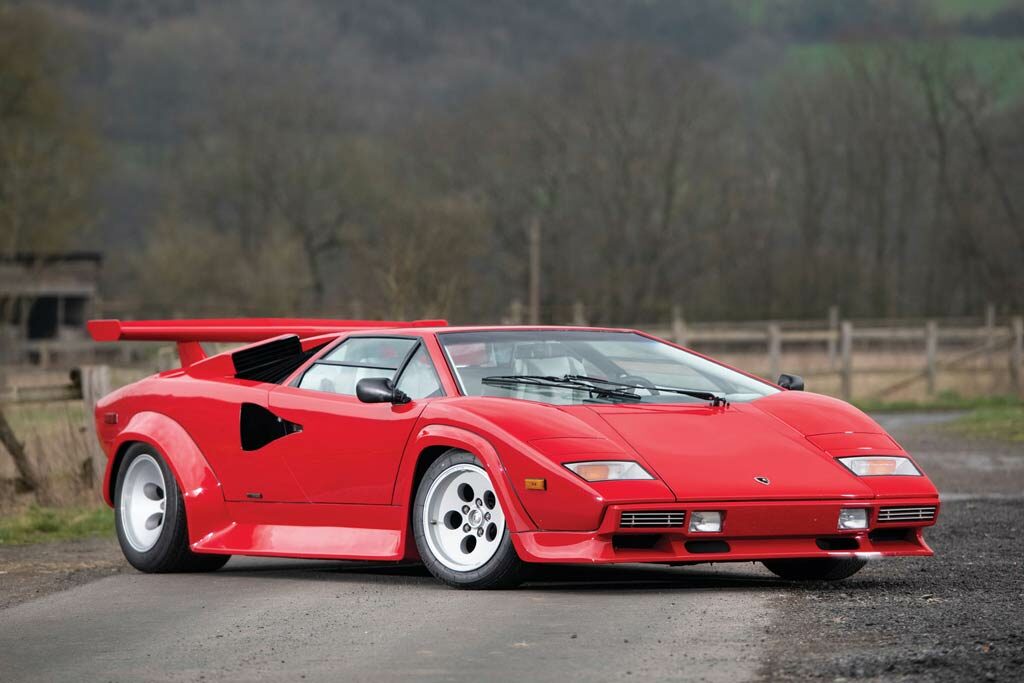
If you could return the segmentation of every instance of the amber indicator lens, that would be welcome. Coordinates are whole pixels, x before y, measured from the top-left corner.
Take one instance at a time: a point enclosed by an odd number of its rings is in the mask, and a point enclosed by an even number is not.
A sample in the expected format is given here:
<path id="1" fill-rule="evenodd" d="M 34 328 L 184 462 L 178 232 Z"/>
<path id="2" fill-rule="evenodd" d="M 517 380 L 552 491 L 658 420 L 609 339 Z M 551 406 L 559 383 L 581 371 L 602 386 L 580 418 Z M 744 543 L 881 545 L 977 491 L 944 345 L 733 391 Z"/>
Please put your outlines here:
<path id="1" fill-rule="evenodd" d="M 633 461 L 587 461 L 583 462 L 567 463 L 564 466 L 582 478 L 592 482 L 614 480 L 641 480 L 654 479 L 651 475 L 637 463 Z"/>
<path id="2" fill-rule="evenodd" d="M 598 464 L 582 464 L 575 470 L 581 477 L 589 481 L 600 481 L 609 479 L 610 467 L 606 464 Z"/>

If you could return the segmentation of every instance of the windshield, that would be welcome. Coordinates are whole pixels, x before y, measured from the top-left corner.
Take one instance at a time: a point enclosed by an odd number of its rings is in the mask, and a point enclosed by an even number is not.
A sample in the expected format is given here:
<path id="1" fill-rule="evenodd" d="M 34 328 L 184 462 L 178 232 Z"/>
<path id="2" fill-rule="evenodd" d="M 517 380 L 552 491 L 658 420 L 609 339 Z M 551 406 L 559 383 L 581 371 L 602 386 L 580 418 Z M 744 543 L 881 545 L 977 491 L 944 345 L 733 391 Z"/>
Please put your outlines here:
<path id="1" fill-rule="evenodd" d="M 464 394 L 468 396 L 497 396 L 561 404 L 624 402 L 662 403 L 707 403 L 710 394 L 732 402 L 745 402 L 780 391 L 772 386 L 680 349 L 635 333 L 561 330 L 499 331 L 440 333 L 438 337 Z"/>

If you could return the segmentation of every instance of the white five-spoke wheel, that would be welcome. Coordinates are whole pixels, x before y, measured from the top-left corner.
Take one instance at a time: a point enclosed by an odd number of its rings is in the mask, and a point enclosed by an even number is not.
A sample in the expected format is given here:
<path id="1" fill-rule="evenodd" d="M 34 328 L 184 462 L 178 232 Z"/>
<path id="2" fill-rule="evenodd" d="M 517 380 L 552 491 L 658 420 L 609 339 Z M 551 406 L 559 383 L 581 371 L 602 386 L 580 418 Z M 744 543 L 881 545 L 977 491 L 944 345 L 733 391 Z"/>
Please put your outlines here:
<path id="1" fill-rule="evenodd" d="M 478 465 L 463 463 L 448 468 L 432 482 L 426 493 L 422 521 L 425 540 L 436 560 L 451 570 L 464 572 L 477 569 L 487 563 L 495 555 L 505 535 L 505 519 L 487 473 Z"/>
<path id="2" fill-rule="evenodd" d="M 471 453 L 452 448 L 433 461 L 424 473 L 418 485 L 413 511 L 413 528 L 417 547 L 422 561 L 434 576 L 454 587 L 475 589 L 511 587 L 521 582 L 527 568 L 517 555 L 501 502 L 501 495 L 482 463 Z"/>
<path id="3" fill-rule="evenodd" d="M 162 532 L 166 509 L 166 493 L 167 489 L 161 468 L 152 456 L 144 453 L 136 457 L 131 463 L 124 477 L 120 503 L 122 526 L 125 538 L 131 547 L 140 552 L 146 552 L 156 544 Z"/>

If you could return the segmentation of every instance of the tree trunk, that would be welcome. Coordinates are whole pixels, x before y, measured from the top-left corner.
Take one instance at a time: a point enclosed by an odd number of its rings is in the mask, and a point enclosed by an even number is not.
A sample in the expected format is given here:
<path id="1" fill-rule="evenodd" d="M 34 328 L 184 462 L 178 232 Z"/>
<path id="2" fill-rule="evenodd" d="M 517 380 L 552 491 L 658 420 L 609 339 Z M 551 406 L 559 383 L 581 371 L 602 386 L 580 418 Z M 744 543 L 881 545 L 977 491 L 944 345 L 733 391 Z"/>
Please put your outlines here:
<path id="1" fill-rule="evenodd" d="M 15 434 L 7 419 L 2 407 L 0 407 L 0 440 L 9 452 L 13 460 L 24 488 L 29 491 L 38 492 L 40 483 L 36 472 L 24 449 L 24 445 L 17 439 Z"/>

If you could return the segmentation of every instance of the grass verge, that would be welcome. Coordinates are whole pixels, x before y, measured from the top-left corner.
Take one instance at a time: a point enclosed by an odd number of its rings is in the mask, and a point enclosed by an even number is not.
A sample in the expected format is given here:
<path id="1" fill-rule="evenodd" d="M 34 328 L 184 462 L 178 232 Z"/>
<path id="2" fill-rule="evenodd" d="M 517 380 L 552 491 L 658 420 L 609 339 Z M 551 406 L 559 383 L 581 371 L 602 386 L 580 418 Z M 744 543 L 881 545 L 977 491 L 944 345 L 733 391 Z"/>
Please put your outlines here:
<path id="1" fill-rule="evenodd" d="M 962 396 L 954 392 L 942 392 L 933 397 L 922 400 L 907 400 L 895 401 L 873 400 L 853 400 L 854 405 L 866 412 L 912 412 L 958 410 L 975 410 L 1019 407 L 1024 406 L 1020 399 L 1012 396 Z"/>
<path id="2" fill-rule="evenodd" d="M 96 536 L 110 536 L 114 534 L 113 510 L 107 507 L 75 508 L 59 508 L 32 506 L 13 514 L 0 516 L 0 545 L 19 545 L 51 541 L 66 540 Z"/>
<path id="3" fill-rule="evenodd" d="M 975 438 L 982 438 L 1016 442 L 1024 442 L 1024 403 L 1015 405 L 993 406 L 978 408 L 948 425 L 948 429 L 962 435 Z"/>

